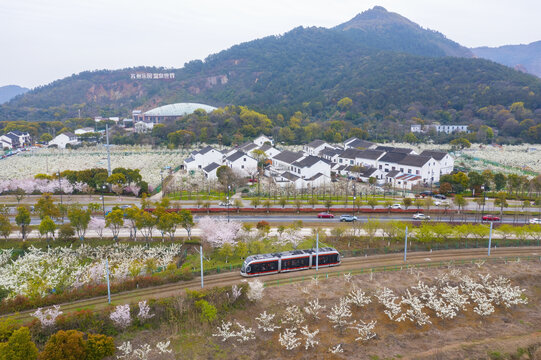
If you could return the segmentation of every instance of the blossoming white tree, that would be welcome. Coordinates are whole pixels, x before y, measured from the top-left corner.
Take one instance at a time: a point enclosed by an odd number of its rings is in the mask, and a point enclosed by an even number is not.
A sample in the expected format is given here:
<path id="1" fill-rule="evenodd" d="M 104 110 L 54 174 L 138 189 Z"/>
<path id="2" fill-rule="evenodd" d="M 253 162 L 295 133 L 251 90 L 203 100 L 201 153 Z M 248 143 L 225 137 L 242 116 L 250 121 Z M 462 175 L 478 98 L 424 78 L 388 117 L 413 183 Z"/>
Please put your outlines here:
<path id="1" fill-rule="evenodd" d="M 376 333 L 372 332 L 376 324 L 376 321 L 372 321 L 368 323 L 363 322 L 365 321 L 360 320 L 358 322 L 356 321 L 355 320 L 349 328 L 351 328 L 357 330 L 359 336 L 354 340 L 359 341 L 367 341 L 371 339 L 376 337 Z"/>
<path id="2" fill-rule="evenodd" d="M 127 327 L 131 324 L 132 319 L 131 318 L 130 312 L 130 308 L 129 304 L 125 304 L 123 305 L 117 305 L 114 310 L 110 315 L 110 318 L 116 326 L 122 329 L 126 328 Z"/>
<path id="3" fill-rule="evenodd" d="M 43 328 L 44 327 L 49 327 L 55 325 L 57 317 L 58 318 L 63 312 L 59 310 L 61 309 L 59 305 L 55 305 L 51 308 L 47 309 L 43 311 L 39 307 L 33 314 L 32 312 L 32 316 L 37 318 L 40 322 Z"/>
<path id="4" fill-rule="evenodd" d="M 154 317 L 154 314 L 150 314 L 150 306 L 148 305 L 146 300 L 142 301 L 141 300 L 138 304 L 139 308 L 139 312 L 137 316 L 138 317 L 140 321 L 144 321 Z"/>
<path id="5" fill-rule="evenodd" d="M 265 310 L 264 312 L 259 315 L 256 319 L 258 323 L 258 329 L 260 329 L 264 331 L 265 332 L 274 332 L 275 330 L 280 328 L 280 326 L 273 324 L 274 318 L 275 318 L 275 314 L 271 314 L 271 313 L 267 314 Z"/>
<path id="6" fill-rule="evenodd" d="M 297 337 L 296 328 L 286 328 L 283 333 L 279 333 L 279 341 L 282 346 L 287 350 L 292 350 L 300 346 L 300 338 Z"/>
<path id="7" fill-rule="evenodd" d="M 300 309 L 297 305 L 293 305 L 286 307 L 283 317 L 283 318 L 282 322 L 298 326 L 304 322 L 304 317 Z"/>
<path id="8" fill-rule="evenodd" d="M 198 223 L 198 226 L 201 231 L 201 235 L 202 239 L 214 247 L 220 247 L 226 244 L 234 245 L 242 226 L 240 222 L 233 221 L 227 222 L 227 220 L 218 218 L 212 218 L 207 216 L 200 219 Z"/>
<path id="9" fill-rule="evenodd" d="M 301 328 L 300 333 L 305 336 L 305 350 L 309 350 L 307 349 L 312 348 L 320 343 L 316 339 L 315 341 L 315 336 L 319 333 L 319 329 L 316 329 L 316 330 L 312 332 L 309 330 L 307 325 L 306 325 Z"/>
<path id="10" fill-rule="evenodd" d="M 260 280 L 256 279 L 249 282 L 248 281 L 249 288 L 248 286 L 247 296 L 249 300 L 253 301 L 257 301 L 262 299 L 264 290 L 264 285 Z"/>
<path id="11" fill-rule="evenodd" d="M 325 309 L 325 306 L 319 304 L 319 299 L 315 298 L 317 299 L 310 301 L 306 307 L 304 309 L 305 313 L 311 316 L 315 319 L 320 319 L 319 314 L 321 310 Z"/>
<path id="12" fill-rule="evenodd" d="M 349 303 L 346 298 L 341 298 L 338 304 L 333 305 L 330 312 L 327 316 L 330 321 L 334 324 L 333 327 L 339 330 L 342 335 L 343 331 L 352 315 L 350 308 Z"/>

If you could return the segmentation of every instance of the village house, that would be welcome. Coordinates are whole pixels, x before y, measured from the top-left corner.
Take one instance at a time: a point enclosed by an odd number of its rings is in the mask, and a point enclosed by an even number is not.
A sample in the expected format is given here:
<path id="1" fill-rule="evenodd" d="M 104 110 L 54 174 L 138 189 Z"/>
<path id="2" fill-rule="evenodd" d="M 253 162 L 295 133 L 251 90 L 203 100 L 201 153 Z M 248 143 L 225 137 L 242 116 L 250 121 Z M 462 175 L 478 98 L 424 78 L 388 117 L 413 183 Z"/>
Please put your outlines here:
<path id="1" fill-rule="evenodd" d="M 208 146 L 198 151 L 194 151 L 188 158 L 184 160 L 184 168 L 188 171 L 202 169 L 208 165 L 214 162 L 222 165 L 223 154 L 219 151 L 210 146 Z"/>
<path id="2" fill-rule="evenodd" d="M 435 151 L 429 150 L 425 150 L 419 155 L 424 156 L 430 156 L 439 163 L 440 171 L 440 175 L 449 174 L 453 172 L 454 166 L 454 161 L 453 157 L 449 154 L 445 152 Z"/>
<path id="3" fill-rule="evenodd" d="M 75 146 L 79 144 L 81 144 L 80 143 L 77 137 L 74 133 L 69 132 L 65 132 L 57 136 L 48 143 L 49 147 L 57 145 L 56 146 L 60 149 L 65 149 L 67 145 Z"/>
<path id="4" fill-rule="evenodd" d="M 322 140 L 314 140 L 311 142 L 303 146 L 303 152 L 308 155 L 317 156 L 319 156 L 320 152 L 325 149 L 328 148 L 333 148 L 335 147 Z"/>

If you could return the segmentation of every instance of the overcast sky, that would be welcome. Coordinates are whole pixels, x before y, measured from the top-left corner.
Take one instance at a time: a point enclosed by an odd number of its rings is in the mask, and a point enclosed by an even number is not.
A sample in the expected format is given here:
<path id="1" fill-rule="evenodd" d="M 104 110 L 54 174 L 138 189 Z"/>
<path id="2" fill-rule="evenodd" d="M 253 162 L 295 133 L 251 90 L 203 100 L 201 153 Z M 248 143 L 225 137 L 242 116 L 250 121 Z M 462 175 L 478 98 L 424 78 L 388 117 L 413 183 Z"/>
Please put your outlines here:
<path id="1" fill-rule="evenodd" d="M 378 1 L 362 0 L 155 0 L 150 1 L 130 0 L 0 0 L 0 86 L 11 84 L 34 87 L 86 70 L 113 69 L 143 65 L 173 67 L 182 67 L 185 62 L 195 59 L 200 59 L 238 43 L 270 35 L 284 33 L 297 26 L 314 26 L 331 27 L 349 20 L 358 13 L 378 5 L 404 16 L 424 27 L 439 31 L 451 39 L 469 47 L 526 43 L 541 40 L 541 0 L 382 0 Z"/>

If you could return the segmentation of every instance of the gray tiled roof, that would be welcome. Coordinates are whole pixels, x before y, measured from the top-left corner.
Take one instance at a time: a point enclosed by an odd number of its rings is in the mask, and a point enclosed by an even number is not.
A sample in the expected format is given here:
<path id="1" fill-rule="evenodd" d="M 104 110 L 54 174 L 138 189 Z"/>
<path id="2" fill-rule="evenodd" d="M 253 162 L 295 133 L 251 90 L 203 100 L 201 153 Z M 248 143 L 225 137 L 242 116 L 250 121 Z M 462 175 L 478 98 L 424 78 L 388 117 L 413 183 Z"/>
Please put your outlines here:
<path id="1" fill-rule="evenodd" d="M 398 163 L 404 158 L 408 155 L 407 154 L 395 152 L 388 152 L 379 160 L 380 162 L 393 163 Z"/>
<path id="2" fill-rule="evenodd" d="M 325 159 L 322 159 L 318 157 L 314 156 L 307 156 L 301 160 L 294 163 L 292 165 L 297 167 L 302 168 L 310 167 L 317 163 L 317 162 L 322 161 L 328 163 Z"/>
<path id="3" fill-rule="evenodd" d="M 229 161 L 233 162 L 237 160 L 243 156 L 247 155 L 247 154 L 241 151 L 236 151 L 236 152 L 232 154 L 228 157 L 227 156 L 226 160 Z"/>
<path id="4" fill-rule="evenodd" d="M 339 156 L 340 158 L 353 159 L 360 157 L 360 155 L 362 152 L 361 150 L 353 148 L 349 148 L 341 153 Z"/>
<path id="5" fill-rule="evenodd" d="M 373 143 L 368 141 L 357 139 L 354 140 L 347 144 L 348 147 L 355 148 L 368 148 L 375 144 Z"/>
<path id="6" fill-rule="evenodd" d="M 381 146 L 377 146 L 375 150 L 398 153 L 410 154 L 413 150 L 408 148 L 402 148 L 387 146 L 383 146 L 379 145 Z"/>
<path id="7" fill-rule="evenodd" d="M 435 151 L 429 150 L 425 150 L 419 155 L 422 156 L 428 156 L 433 158 L 436 160 L 440 161 L 448 154 L 445 152 Z"/>
<path id="8" fill-rule="evenodd" d="M 401 165 L 410 166 L 421 167 L 425 164 L 430 161 L 431 157 L 427 156 L 415 155 L 407 155 L 407 156 L 402 159 L 402 160 L 398 162 Z"/>
<path id="9" fill-rule="evenodd" d="M 358 158 L 364 159 L 375 160 L 379 159 L 381 156 L 385 154 L 385 152 L 384 151 L 374 150 L 362 150 Z"/>
<path id="10" fill-rule="evenodd" d="M 281 176 L 291 181 L 295 181 L 300 178 L 300 177 L 290 172 L 284 172 Z"/>
<path id="11" fill-rule="evenodd" d="M 273 159 L 281 161 L 290 164 L 294 163 L 296 161 L 304 156 L 303 154 L 286 150 L 285 150 L 280 153 L 276 155 Z"/>
<path id="12" fill-rule="evenodd" d="M 203 155 L 211 151 L 212 149 L 213 151 L 213 147 L 209 146 L 208 146 L 204 148 L 199 151 L 200 152 L 198 153 Z"/>
<path id="13" fill-rule="evenodd" d="M 313 140 L 313 141 L 307 144 L 307 146 L 312 148 L 316 148 L 324 144 L 326 144 L 326 142 L 322 140 L 316 139 L 318 140 Z"/>
<path id="14" fill-rule="evenodd" d="M 214 162 L 213 162 L 202 169 L 204 170 L 202 171 L 206 172 L 210 172 L 219 167 L 220 167 L 220 165 Z"/>

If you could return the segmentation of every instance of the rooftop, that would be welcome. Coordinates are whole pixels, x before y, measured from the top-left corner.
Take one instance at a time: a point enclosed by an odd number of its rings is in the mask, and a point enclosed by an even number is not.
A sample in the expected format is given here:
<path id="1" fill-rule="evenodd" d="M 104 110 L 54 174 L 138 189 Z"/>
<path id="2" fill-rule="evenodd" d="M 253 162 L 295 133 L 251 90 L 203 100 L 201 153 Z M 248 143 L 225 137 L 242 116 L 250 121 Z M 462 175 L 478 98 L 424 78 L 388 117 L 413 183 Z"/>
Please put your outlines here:
<path id="1" fill-rule="evenodd" d="M 435 151 L 429 150 L 425 150 L 419 155 L 422 156 L 429 156 L 435 159 L 436 160 L 440 161 L 448 154 L 445 152 Z"/>
<path id="2" fill-rule="evenodd" d="M 166 105 L 152 109 L 144 113 L 145 116 L 183 116 L 191 114 L 197 110 L 201 109 L 207 112 L 213 112 L 216 108 L 212 106 L 198 103 L 176 103 L 172 104 Z"/>
<path id="3" fill-rule="evenodd" d="M 425 164 L 430 161 L 431 157 L 427 156 L 415 155 L 407 155 L 401 160 L 399 162 L 400 165 L 413 166 L 417 167 L 421 167 Z"/>
<path id="4" fill-rule="evenodd" d="M 273 159 L 284 162 L 290 164 L 294 163 L 296 161 L 304 156 L 303 154 L 286 150 L 284 150 L 273 158 Z"/>
<path id="5" fill-rule="evenodd" d="M 375 150 L 379 150 L 381 151 L 399 153 L 409 154 L 414 150 L 407 148 L 401 148 L 388 146 L 384 146 L 380 145 L 381 146 L 377 146 Z"/>

